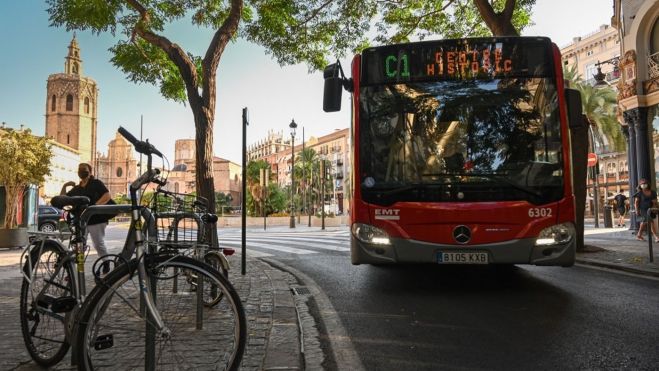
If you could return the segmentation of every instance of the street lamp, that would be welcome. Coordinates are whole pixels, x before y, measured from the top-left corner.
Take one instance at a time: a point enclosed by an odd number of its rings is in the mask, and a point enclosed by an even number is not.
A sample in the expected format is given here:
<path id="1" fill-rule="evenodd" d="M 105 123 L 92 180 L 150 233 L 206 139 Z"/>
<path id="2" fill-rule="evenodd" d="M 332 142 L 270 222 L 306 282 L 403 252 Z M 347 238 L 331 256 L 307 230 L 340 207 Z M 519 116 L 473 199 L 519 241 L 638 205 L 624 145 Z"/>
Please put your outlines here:
<path id="1" fill-rule="evenodd" d="M 605 80 L 606 74 L 602 73 L 601 68 L 601 64 L 610 64 L 614 66 L 614 70 L 618 68 L 619 57 L 615 57 L 608 60 L 602 62 L 598 61 L 595 65 L 597 68 L 597 73 L 593 75 L 596 82 L 593 87 L 597 89 L 608 87 L 611 85 Z"/>
<path id="2" fill-rule="evenodd" d="M 292 156 L 291 161 L 292 159 L 291 174 L 291 205 L 290 224 L 290 228 L 295 228 L 295 218 L 294 189 L 294 143 L 295 133 L 297 126 L 293 118 L 289 125 L 291 137 L 291 152 Z"/>

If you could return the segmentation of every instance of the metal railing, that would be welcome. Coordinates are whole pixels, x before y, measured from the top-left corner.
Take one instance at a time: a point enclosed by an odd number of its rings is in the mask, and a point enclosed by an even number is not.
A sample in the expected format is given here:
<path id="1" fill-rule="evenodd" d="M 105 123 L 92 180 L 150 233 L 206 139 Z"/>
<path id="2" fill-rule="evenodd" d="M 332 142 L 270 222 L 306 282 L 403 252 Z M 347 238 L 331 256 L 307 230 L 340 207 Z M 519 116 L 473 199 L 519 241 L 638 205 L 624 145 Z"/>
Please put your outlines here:
<path id="1" fill-rule="evenodd" d="M 648 57 L 648 66 L 649 78 L 652 79 L 659 78 L 659 52 L 653 54 Z"/>

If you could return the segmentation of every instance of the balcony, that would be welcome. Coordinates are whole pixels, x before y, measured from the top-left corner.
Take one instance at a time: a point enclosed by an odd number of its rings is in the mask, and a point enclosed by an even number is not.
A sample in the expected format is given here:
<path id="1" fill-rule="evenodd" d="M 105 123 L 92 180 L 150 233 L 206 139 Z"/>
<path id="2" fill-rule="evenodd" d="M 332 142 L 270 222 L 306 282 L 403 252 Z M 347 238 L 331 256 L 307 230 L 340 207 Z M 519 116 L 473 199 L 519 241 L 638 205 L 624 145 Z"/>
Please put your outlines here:
<path id="1" fill-rule="evenodd" d="M 648 71 L 649 79 L 643 82 L 643 87 L 645 94 L 649 94 L 659 90 L 659 52 L 653 54 L 648 57 Z"/>

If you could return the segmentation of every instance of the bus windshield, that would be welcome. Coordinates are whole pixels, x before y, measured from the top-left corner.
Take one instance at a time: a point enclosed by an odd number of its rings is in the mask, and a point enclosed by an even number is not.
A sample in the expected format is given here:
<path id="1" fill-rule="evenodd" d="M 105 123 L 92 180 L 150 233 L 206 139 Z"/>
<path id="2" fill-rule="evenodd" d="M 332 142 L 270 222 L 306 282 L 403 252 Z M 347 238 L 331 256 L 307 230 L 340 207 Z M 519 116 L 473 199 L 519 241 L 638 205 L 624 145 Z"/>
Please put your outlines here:
<path id="1" fill-rule="evenodd" d="M 378 204 L 389 204 L 399 201 L 491 201 L 524 200 L 537 204 L 560 200 L 563 193 L 563 161 L 557 91 L 554 80 L 548 77 L 505 77 L 501 78 L 428 81 L 366 85 L 360 88 L 359 117 L 359 154 L 361 191 L 365 201 Z"/>

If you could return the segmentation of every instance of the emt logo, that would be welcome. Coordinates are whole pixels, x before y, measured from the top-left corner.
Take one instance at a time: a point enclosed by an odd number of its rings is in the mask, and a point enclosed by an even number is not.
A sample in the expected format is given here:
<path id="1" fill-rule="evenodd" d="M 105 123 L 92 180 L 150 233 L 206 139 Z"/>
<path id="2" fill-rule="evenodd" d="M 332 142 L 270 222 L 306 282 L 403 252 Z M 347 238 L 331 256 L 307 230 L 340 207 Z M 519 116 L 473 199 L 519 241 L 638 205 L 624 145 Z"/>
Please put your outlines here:
<path id="1" fill-rule="evenodd" d="M 399 217 L 400 210 L 398 209 L 375 209 L 375 219 L 378 220 L 400 220 L 400 215 Z"/>

